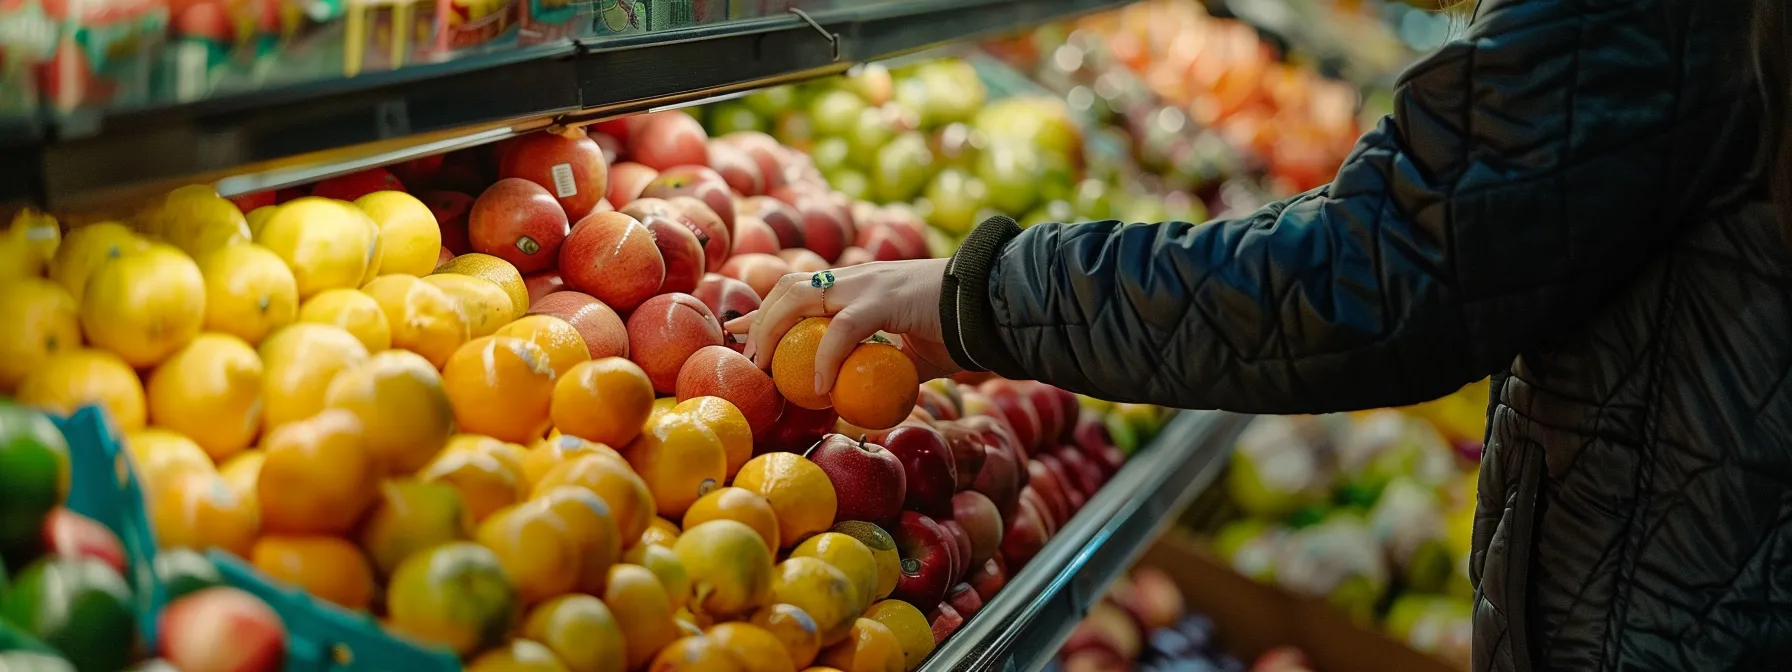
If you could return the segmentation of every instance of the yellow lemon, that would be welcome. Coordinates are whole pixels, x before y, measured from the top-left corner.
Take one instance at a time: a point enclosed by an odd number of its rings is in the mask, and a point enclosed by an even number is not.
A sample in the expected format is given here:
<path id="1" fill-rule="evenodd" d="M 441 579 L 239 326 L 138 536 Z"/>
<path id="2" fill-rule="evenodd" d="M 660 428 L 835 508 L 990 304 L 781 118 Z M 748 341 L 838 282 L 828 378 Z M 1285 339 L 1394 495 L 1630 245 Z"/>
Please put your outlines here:
<path id="1" fill-rule="evenodd" d="M 216 466 L 218 471 L 227 485 L 241 497 L 254 500 L 261 468 L 265 460 L 266 453 L 258 449 L 241 452 L 224 463 Z"/>
<path id="2" fill-rule="evenodd" d="M 458 274 L 436 274 L 422 277 L 424 281 L 433 284 L 458 301 L 468 321 L 470 332 L 473 338 L 494 334 L 501 327 L 520 317 L 520 313 L 513 314 L 513 304 L 508 296 L 495 284 L 475 277 Z"/>
<path id="3" fill-rule="evenodd" d="M 59 246 L 49 266 L 49 278 L 66 288 L 77 303 L 83 299 L 87 280 L 96 268 L 111 260 L 145 249 L 150 243 L 125 226 L 115 222 L 101 222 L 72 230 Z"/>
<path id="4" fill-rule="evenodd" d="M 622 630 L 610 609 L 599 599 L 589 595 L 571 594 L 552 599 L 542 604 L 529 613 L 522 627 L 521 636 L 543 643 L 573 672 L 623 672 L 626 659 Z"/>
<path id="5" fill-rule="evenodd" d="M 790 604 L 801 608 L 816 621 L 823 646 L 829 646 L 845 638 L 864 606 L 851 580 L 842 571 L 819 559 L 811 557 L 791 557 L 776 567 L 773 585 L 773 600 L 778 603 Z"/>
<path id="6" fill-rule="evenodd" d="M 200 446 L 188 437 L 167 429 L 150 427 L 124 432 L 124 444 L 138 475 L 146 488 L 153 489 L 161 485 L 175 482 L 177 476 L 190 472 L 212 473 L 217 470 L 211 459 Z"/>
<path id="7" fill-rule="evenodd" d="M 379 456 L 393 474 L 409 474 L 427 465 L 442 448 L 454 430 L 453 412 L 438 372 L 429 362 L 417 354 L 400 350 L 389 350 L 374 355 L 365 362 L 338 374 L 326 389 L 324 403 L 327 408 L 341 408 L 356 414 L 362 420 L 367 448 Z"/>
<path id="8" fill-rule="evenodd" d="M 771 555 L 759 534 L 749 526 L 733 520 L 712 520 L 686 529 L 674 544 L 673 550 L 684 565 L 691 581 L 691 610 L 702 617 L 729 620 L 748 615 L 758 608 L 771 603 L 774 574 Z"/>
<path id="9" fill-rule="evenodd" d="M 513 265 L 495 256 L 479 253 L 470 253 L 457 256 L 434 270 L 438 274 L 462 274 L 484 279 L 496 284 L 510 297 L 514 305 L 512 314 L 520 316 L 526 312 L 530 304 L 528 291 L 520 273 Z"/>
<path id="10" fill-rule="evenodd" d="M 345 203 L 316 197 L 304 197 L 282 205 L 266 222 L 257 241 L 285 260 L 294 274 L 300 298 L 304 299 L 330 288 L 351 288 L 359 285 L 368 267 L 376 245 L 364 215 Z"/>
<path id="11" fill-rule="evenodd" d="M 44 279 L 32 277 L 0 281 L 0 324 L 8 325 L 0 331 L 0 391 L 12 390 L 28 375 L 55 354 L 79 348 L 82 342 L 76 302 L 62 286 Z"/>
<path id="12" fill-rule="evenodd" d="M 261 232 L 271 217 L 277 210 L 279 206 L 275 205 L 269 205 L 256 208 L 245 215 L 251 235 L 251 240 L 260 240 L 262 236 Z"/>
<path id="13" fill-rule="evenodd" d="M 196 263 L 174 247 L 158 244 L 138 253 L 126 255 L 101 266 L 89 278 L 80 311 L 83 330 L 88 342 L 117 354 L 133 367 L 144 368 L 154 366 L 193 339 L 204 324 L 205 282 Z"/>
<path id="14" fill-rule="evenodd" d="M 915 670 L 932 653 L 936 644 L 932 629 L 925 615 L 916 607 L 900 600 L 886 600 L 873 604 L 866 612 L 864 617 L 881 623 L 891 630 L 901 646 L 906 670 Z"/>
<path id="15" fill-rule="evenodd" d="M 723 445 L 713 432 L 689 416 L 673 413 L 665 415 L 621 452 L 652 492 L 658 514 L 670 518 L 680 518 L 699 498 L 720 487 L 725 480 L 726 456 Z"/>
<path id="16" fill-rule="evenodd" d="M 843 534 L 860 542 L 872 555 L 875 560 L 877 579 L 877 587 L 871 596 L 871 600 L 882 600 L 892 593 L 901 575 L 901 561 L 894 539 L 889 533 L 873 523 L 861 521 L 842 521 L 831 528 L 829 532 Z M 819 556 L 829 554 L 817 548 L 813 553 Z M 844 570 L 851 574 L 853 570 Z"/>
<path id="17" fill-rule="evenodd" d="M 80 349 L 61 353 L 51 357 L 24 379 L 17 390 L 17 401 L 61 415 L 69 415 L 86 405 L 97 405 L 105 409 L 118 428 L 127 431 L 144 427 L 146 417 L 146 404 L 143 388 L 135 371 L 117 355 L 102 350 Z"/>
<path id="18" fill-rule="evenodd" d="M 362 197 L 353 203 L 378 224 L 381 253 L 381 260 L 378 267 L 381 274 L 405 274 L 421 276 L 433 271 L 441 245 L 440 229 L 432 212 L 420 201 L 409 194 L 399 191 L 379 191 Z"/>
<path id="19" fill-rule="evenodd" d="M 436 285 L 424 282 L 415 276 L 396 274 L 378 277 L 361 289 L 377 302 L 386 316 L 393 346 L 415 352 L 425 357 L 439 370 L 457 349 L 471 338 L 469 323 L 456 299 Z"/>
<path id="20" fill-rule="evenodd" d="M 250 240 L 250 231 L 246 219 L 235 204 L 224 198 L 213 195 L 208 197 L 194 197 L 168 200 L 161 213 L 164 238 L 195 258 L 202 258 L 209 253 Z"/>
<path id="21" fill-rule="evenodd" d="M 277 255 L 260 245 L 245 243 L 220 249 L 202 258 L 200 269 L 204 279 L 206 293 L 204 326 L 206 330 L 234 335 L 253 345 L 258 344 L 271 331 L 294 321 L 298 310 L 297 286 L 291 271 Z"/>
<path id="22" fill-rule="evenodd" d="M 385 240 L 380 234 L 380 225 L 364 212 L 350 204 L 350 208 L 358 217 L 373 242 L 367 251 L 367 261 L 365 269 L 357 285 L 364 285 L 380 274 Z"/>
<path id="23" fill-rule="evenodd" d="M 383 352 L 392 346 L 391 329 L 386 315 L 380 304 L 367 294 L 355 289 L 338 288 L 323 291 L 307 300 L 298 308 L 298 321 L 339 326 L 353 334 L 372 353 Z"/>
<path id="24" fill-rule="evenodd" d="M 18 279 L 43 276 L 49 263 L 56 253 L 61 241 L 60 227 L 56 218 L 27 207 L 16 214 L 8 228 L 0 237 L 0 282 L 10 282 Z"/>
<path id="25" fill-rule="evenodd" d="M 227 334 L 203 333 L 155 369 L 147 382 L 148 413 L 154 424 L 182 433 L 197 442 L 215 462 L 222 462 L 248 447 L 260 429 L 262 408 L 263 365 L 255 350 L 241 339 Z"/>
<path id="26" fill-rule="evenodd" d="M 306 419 L 323 410 L 326 388 L 338 374 L 367 360 L 369 356 L 361 342 L 340 327 L 310 323 L 295 323 L 273 333 L 258 347 L 264 368 L 263 378 L 264 428 L 270 431 L 284 424 Z"/>
<path id="27" fill-rule="evenodd" d="M 826 532 L 807 539 L 790 552 L 790 558 L 812 557 L 828 563 L 846 575 L 853 583 L 860 601 L 855 610 L 856 614 L 877 598 L 880 578 L 878 563 L 872 551 L 864 544 L 851 536 L 837 532 Z"/>

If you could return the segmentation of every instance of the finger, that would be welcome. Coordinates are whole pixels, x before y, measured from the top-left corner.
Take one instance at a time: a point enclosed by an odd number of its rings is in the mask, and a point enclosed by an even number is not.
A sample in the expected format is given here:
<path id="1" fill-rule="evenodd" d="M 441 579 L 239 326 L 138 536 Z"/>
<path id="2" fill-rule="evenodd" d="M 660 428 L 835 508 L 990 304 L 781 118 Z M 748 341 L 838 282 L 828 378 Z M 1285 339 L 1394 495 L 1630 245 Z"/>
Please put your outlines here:
<path id="1" fill-rule="evenodd" d="M 744 334 L 749 333 L 759 311 L 756 309 L 734 319 L 730 320 L 723 324 L 724 329 L 731 333 L 738 334 Z"/>
<path id="2" fill-rule="evenodd" d="M 751 330 L 750 343 L 755 353 L 755 364 L 763 369 L 769 368 L 776 345 L 786 332 L 803 318 L 823 315 L 820 290 L 808 286 L 804 277 L 805 284 L 787 290 L 774 301 L 762 303 L 757 321 Z"/>
<path id="3" fill-rule="evenodd" d="M 859 343 L 881 329 L 881 321 L 871 316 L 870 311 L 853 306 L 834 316 L 817 348 L 815 367 L 815 389 L 817 394 L 827 394 L 832 388 L 837 377 L 839 369 L 846 358 Z"/>

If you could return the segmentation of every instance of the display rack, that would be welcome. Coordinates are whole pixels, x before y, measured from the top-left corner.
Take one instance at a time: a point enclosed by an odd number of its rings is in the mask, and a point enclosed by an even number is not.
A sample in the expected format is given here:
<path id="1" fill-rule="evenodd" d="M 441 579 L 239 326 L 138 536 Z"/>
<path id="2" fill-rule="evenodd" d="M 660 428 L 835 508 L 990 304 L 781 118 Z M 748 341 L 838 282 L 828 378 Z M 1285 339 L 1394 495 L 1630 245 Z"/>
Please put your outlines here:
<path id="1" fill-rule="evenodd" d="M 1126 0 L 861 0 L 828 3 L 826 8 L 641 34 L 566 41 L 435 64 L 142 109 L 84 109 L 0 127 L 0 170 L 18 177 L 0 181 L 0 201 L 23 198 L 59 210 L 112 204 L 194 182 L 217 182 L 225 195 L 298 184 L 341 173 L 496 140 L 567 121 L 584 121 L 674 106 L 772 84 L 843 72 L 853 65 L 1122 5 Z"/>
<path id="2" fill-rule="evenodd" d="M 1131 566 L 1196 494 L 1213 482 L 1223 470 L 1233 442 L 1248 423 L 1250 416 L 1213 411 L 1201 412 L 1184 411 L 1169 423 L 1152 445 L 1133 458 L 1050 541 L 1044 549 L 953 636 L 944 642 L 921 668 L 925 672 L 980 670 L 1032 671 L 1044 668 L 1090 607 L 1102 598 L 1108 585 Z"/>

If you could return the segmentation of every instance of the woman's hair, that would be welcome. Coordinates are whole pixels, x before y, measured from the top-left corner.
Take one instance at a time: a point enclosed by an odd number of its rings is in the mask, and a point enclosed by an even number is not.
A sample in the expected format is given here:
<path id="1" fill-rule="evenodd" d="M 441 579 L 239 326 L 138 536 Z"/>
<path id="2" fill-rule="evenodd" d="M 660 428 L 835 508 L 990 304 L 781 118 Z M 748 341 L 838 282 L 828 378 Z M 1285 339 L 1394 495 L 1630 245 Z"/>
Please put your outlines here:
<path id="1" fill-rule="evenodd" d="M 1787 0 L 1756 0 L 1751 45 L 1764 107 L 1762 122 L 1763 146 L 1761 178 L 1766 180 L 1769 194 L 1779 219 L 1782 235 L 1792 244 L 1792 135 L 1785 126 L 1789 123 L 1788 111 L 1792 109 L 1792 57 L 1792 12 L 1788 12 Z"/>

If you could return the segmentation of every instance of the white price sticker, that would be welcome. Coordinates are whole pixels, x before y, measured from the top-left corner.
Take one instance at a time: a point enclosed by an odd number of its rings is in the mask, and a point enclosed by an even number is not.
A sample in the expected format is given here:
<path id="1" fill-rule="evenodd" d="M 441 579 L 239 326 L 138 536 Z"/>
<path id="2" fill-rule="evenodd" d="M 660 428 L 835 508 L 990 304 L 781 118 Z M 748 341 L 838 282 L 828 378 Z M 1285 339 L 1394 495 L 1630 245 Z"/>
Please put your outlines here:
<path id="1" fill-rule="evenodd" d="M 560 163 L 553 166 L 551 170 L 557 197 L 562 198 L 569 198 L 577 195 L 578 191 L 570 164 L 566 163 Z"/>

